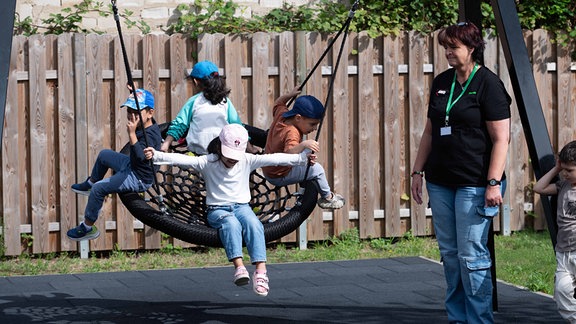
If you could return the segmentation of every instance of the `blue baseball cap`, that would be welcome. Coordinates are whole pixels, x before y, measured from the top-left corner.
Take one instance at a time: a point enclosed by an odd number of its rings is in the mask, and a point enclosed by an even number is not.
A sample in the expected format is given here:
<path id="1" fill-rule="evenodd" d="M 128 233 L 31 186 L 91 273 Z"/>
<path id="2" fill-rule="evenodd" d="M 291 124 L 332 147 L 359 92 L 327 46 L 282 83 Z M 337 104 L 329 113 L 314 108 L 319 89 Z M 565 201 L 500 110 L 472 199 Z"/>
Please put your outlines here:
<path id="1" fill-rule="evenodd" d="M 145 108 L 149 108 L 154 109 L 154 98 L 152 94 L 148 91 L 144 89 L 137 89 L 135 92 L 138 99 L 138 106 L 141 110 Z M 128 98 L 125 103 L 120 106 L 123 107 L 128 107 L 132 109 L 137 110 L 136 103 L 134 99 L 134 94 L 132 93 Z"/>
<path id="2" fill-rule="evenodd" d="M 299 97 L 295 100 L 293 108 L 282 115 L 285 119 L 286 118 L 292 117 L 298 114 L 305 117 L 313 119 L 322 119 L 324 115 L 325 109 L 322 103 L 316 98 L 312 96 L 308 95 L 304 95 Z"/>
<path id="3" fill-rule="evenodd" d="M 212 77 L 215 72 L 217 76 L 219 72 L 218 68 L 213 62 L 209 61 L 205 60 L 206 61 L 202 61 L 195 64 L 190 74 L 190 77 L 198 79 L 208 79 Z"/>

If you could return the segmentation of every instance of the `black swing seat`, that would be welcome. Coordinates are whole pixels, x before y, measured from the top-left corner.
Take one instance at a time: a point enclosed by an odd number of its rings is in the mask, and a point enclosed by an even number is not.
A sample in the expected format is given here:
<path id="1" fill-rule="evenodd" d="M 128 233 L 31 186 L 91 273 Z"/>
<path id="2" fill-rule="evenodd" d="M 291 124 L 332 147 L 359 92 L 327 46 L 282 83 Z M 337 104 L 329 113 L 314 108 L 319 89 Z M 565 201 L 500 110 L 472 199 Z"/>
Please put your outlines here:
<path id="1" fill-rule="evenodd" d="M 223 247 L 217 230 L 209 226 L 206 219 L 205 188 L 203 179 L 195 170 L 165 165 L 157 173 L 157 183 L 144 193 L 119 193 L 122 202 L 132 215 L 143 223 L 173 237 L 193 244 L 214 247 Z M 318 197 L 318 192 L 315 182 L 305 182 L 301 184 L 301 189 L 297 190 L 296 185 L 277 187 L 267 182 L 260 170 L 252 172 L 250 183 L 252 195 L 251 206 L 263 224 L 266 242 L 275 241 L 297 229 L 308 217 L 315 208 Z M 256 145 L 263 147 L 265 142 L 265 131 L 252 126 L 247 126 L 252 142 Z M 187 154 L 184 144 L 172 148 L 176 152 Z M 159 124 L 164 138 L 168 129 L 169 123 Z M 129 143 L 120 151 L 128 155 L 129 149 Z"/>

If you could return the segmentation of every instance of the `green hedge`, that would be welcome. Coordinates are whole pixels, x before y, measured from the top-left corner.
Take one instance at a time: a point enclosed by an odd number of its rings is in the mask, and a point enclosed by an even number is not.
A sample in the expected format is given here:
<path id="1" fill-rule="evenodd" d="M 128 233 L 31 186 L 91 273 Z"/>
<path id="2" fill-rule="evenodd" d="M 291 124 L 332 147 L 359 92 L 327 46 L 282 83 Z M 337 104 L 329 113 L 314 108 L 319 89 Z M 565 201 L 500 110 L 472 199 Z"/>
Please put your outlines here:
<path id="1" fill-rule="evenodd" d="M 348 1 L 319 0 L 304 6 L 294 6 L 285 3 L 282 8 L 274 9 L 264 16 L 255 16 L 248 19 L 239 17 L 238 13 L 242 10 L 237 3 L 227 0 L 194 0 L 187 4 L 180 4 L 175 11 L 177 18 L 165 30 L 168 34 L 177 33 L 187 34 L 194 38 L 203 33 L 251 33 L 259 31 L 274 32 L 302 30 L 306 31 L 333 32 L 338 31 L 348 17 L 352 0 Z M 398 33 L 403 30 L 419 31 L 425 34 L 457 22 L 459 0 L 443 0 L 439 1 L 425 0 L 361 0 L 350 26 L 350 31 L 366 31 L 373 37 Z M 553 31 L 566 31 L 559 36 L 561 41 L 576 37 L 576 2 L 572 0 L 516 0 L 521 27 L 531 30 L 541 28 Z M 86 30 L 81 25 L 82 17 L 91 12 L 96 12 L 105 17 L 112 13 L 110 6 L 94 0 L 83 0 L 80 4 L 64 9 L 59 14 L 51 14 L 49 18 L 42 20 L 42 25 L 32 25 L 30 16 L 21 20 L 17 14 L 14 33 L 28 35 L 36 33 L 55 34 L 66 32 L 101 32 L 96 30 Z M 128 28 L 137 27 L 144 33 L 150 32 L 150 28 L 143 20 L 131 20 L 132 12 L 125 10 L 121 15 Z M 490 1 L 482 1 L 483 28 L 495 28 L 494 18 Z"/>

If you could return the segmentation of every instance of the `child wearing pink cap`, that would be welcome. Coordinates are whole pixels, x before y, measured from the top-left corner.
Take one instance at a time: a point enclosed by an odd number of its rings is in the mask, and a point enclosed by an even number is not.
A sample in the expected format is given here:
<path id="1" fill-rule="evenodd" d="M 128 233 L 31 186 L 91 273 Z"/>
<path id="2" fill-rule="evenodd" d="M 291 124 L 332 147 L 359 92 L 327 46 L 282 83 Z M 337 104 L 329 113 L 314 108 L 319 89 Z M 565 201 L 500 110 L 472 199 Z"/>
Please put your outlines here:
<path id="1" fill-rule="evenodd" d="M 144 150 L 146 158 L 152 158 L 155 163 L 167 162 L 184 167 L 195 169 L 201 174 L 205 182 L 206 190 L 207 218 L 209 225 L 217 229 L 228 258 L 235 265 L 234 281 L 237 286 L 247 285 L 251 279 L 243 261 L 242 248 L 244 239 L 250 258 L 250 262 L 256 266 L 252 279 L 254 292 L 261 296 L 266 296 L 269 291 L 268 278 L 266 270 L 266 245 L 263 226 L 249 205 L 251 198 L 249 179 L 252 171 L 265 166 L 292 165 L 306 165 L 310 159 L 313 164 L 315 156 L 303 152 L 299 154 L 273 154 L 255 155 L 245 152 L 248 141 L 248 134 L 245 128 L 238 124 L 230 124 L 223 127 L 218 137 L 213 140 L 208 147 L 208 155 L 198 156 L 192 156 L 175 153 L 167 153 L 148 148 Z"/>

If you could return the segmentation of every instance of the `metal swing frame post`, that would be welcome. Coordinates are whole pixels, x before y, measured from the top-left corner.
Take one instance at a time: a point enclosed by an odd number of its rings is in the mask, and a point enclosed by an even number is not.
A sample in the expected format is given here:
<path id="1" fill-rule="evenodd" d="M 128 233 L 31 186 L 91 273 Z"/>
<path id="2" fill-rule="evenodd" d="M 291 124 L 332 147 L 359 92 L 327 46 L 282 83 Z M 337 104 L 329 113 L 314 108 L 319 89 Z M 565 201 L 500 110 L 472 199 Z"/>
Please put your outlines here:
<path id="1" fill-rule="evenodd" d="M 16 0 L 4 0 L 3 11 L 0 11 L 0 35 L 0 44 L 3 44 L 0 48 L 0 124 L 0 136 L 2 136 L 3 130 L 6 101 L 7 97 L 8 77 L 10 66 L 10 60 L 13 34 L 15 14 Z M 1 155 L 1 149 L 0 151 L 0 157 Z"/>

